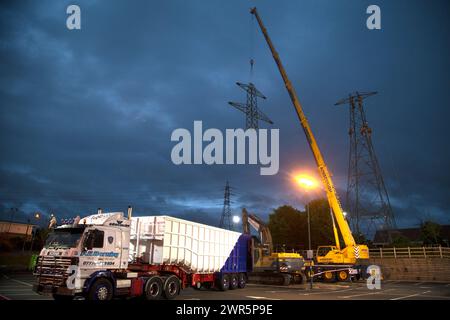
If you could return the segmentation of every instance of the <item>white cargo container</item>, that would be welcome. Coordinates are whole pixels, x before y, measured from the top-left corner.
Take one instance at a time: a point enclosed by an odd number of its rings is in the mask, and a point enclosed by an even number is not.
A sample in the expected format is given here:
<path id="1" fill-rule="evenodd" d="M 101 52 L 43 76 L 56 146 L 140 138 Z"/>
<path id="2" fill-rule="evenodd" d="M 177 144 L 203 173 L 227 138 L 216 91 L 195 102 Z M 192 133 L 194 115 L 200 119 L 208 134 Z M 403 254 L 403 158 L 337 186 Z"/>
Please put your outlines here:
<path id="1" fill-rule="evenodd" d="M 241 234 L 239 233 L 168 216 L 148 216 L 144 217 L 133 217 L 131 222 L 130 243 L 130 250 L 131 260 L 137 260 L 143 263 L 155 265 L 167 264 L 180 266 L 188 268 L 191 272 L 200 273 L 210 273 L 220 271 L 229 257 Z"/>

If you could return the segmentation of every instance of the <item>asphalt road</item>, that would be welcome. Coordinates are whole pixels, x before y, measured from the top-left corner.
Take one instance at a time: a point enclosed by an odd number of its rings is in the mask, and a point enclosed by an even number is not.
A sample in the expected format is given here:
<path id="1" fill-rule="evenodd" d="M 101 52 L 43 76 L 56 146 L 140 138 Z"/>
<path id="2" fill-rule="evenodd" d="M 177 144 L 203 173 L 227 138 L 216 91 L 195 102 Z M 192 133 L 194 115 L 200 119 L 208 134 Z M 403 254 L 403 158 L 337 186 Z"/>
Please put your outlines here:
<path id="1" fill-rule="evenodd" d="M 450 284 L 440 283 L 414 282 L 382 281 L 380 290 L 369 290 L 366 286 L 364 282 L 354 283 L 338 283 L 334 284 L 316 283 L 311 291 L 308 285 L 298 285 L 286 287 L 264 285 L 248 284 L 246 288 L 242 289 L 230 290 L 224 292 L 208 290 L 195 290 L 191 288 L 183 290 L 177 299 L 182 300 L 291 300 L 320 300 L 324 299 L 333 300 L 426 300 L 450 300 Z M 16 273 L 14 274 L 4 274 L 0 275 L 0 299 L 23 300 L 50 300 L 51 298 L 36 294 L 31 290 L 34 279 L 32 275 L 24 273 L 20 274 Z"/>

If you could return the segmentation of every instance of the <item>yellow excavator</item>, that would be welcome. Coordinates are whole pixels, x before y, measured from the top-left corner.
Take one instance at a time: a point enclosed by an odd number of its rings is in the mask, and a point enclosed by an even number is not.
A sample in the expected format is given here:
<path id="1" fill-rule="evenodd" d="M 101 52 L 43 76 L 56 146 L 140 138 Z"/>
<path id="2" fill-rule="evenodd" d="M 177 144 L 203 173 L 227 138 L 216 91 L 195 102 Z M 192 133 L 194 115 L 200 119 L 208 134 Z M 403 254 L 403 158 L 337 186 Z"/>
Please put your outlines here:
<path id="1" fill-rule="evenodd" d="M 250 281 L 271 284 L 277 284 L 288 285 L 294 283 L 301 283 L 306 279 L 305 272 L 304 259 L 299 253 L 279 252 L 274 252 L 272 238 L 269 228 L 259 217 L 253 214 L 249 214 L 244 207 L 242 213 L 243 234 L 251 235 L 250 225 L 259 233 L 259 239 L 252 238 L 253 271 L 248 275 Z"/>
<path id="2" fill-rule="evenodd" d="M 301 105 L 294 88 L 291 83 L 283 66 L 279 56 L 255 7 L 250 12 L 255 16 L 261 30 L 273 56 L 290 97 L 309 145 L 314 157 L 323 186 L 326 192 L 328 202 L 332 211 L 333 224 L 334 228 L 335 245 L 323 246 L 319 247 L 317 251 L 316 262 L 320 267 L 315 268 L 315 271 L 323 274 L 324 280 L 330 281 L 335 280 L 347 280 L 351 272 L 356 273 L 354 266 L 362 260 L 369 258 L 369 251 L 367 246 L 362 244 L 356 244 L 348 223 L 343 212 L 338 196 L 329 172 Z M 344 249 L 341 247 L 337 229 L 334 223 L 335 219 L 345 245 Z"/>

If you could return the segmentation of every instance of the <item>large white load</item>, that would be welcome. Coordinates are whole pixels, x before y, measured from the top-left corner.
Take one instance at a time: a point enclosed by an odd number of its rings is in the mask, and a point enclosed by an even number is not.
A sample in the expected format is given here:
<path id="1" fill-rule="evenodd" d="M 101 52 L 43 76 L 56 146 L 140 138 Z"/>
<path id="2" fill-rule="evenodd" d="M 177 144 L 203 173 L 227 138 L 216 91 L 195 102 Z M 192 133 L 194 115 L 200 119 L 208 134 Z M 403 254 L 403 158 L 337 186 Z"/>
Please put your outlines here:
<path id="1" fill-rule="evenodd" d="M 148 216 L 146 217 L 133 217 L 131 222 L 130 245 L 130 253 L 132 260 L 139 260 L 144 263 L 159 265 L 160 264 L 173 264 L 185 267 L 196 273 L 208 273 L 220 271 L 229 257 L 238 242 L 241 235 L 240 233 L 214 227 L 168 216 Z"/>

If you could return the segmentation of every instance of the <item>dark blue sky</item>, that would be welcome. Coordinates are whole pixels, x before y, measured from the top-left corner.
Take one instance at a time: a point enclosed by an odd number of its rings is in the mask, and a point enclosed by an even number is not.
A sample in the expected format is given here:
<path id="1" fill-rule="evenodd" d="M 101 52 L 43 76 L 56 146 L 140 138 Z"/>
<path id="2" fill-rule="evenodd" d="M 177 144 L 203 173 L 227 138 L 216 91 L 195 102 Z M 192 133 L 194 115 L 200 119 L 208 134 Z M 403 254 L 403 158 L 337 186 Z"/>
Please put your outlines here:
<path id="1" fill-rule="evenodd" d="M 426 219 L 450 223 L 450 183 L 447 123 L 449 115 L 450 63 L 450 3 L 446 1 L 316 1 L 190 1 L 2 1 L 0 16 L 0 148 L 0 211 L 5 219 L 10 207 L 17 207 L 23 216 L 38 210 L 46 214 L 53 210 L 60 218 L 94 211 L 98 206 L 110 210 L 124 210 L 131 203 L 138 215 L 169 214 L 217 225 L 220 217 L 224 183 L 228 179 L 234 188 L 233 211 L 238 214 L 243 205 L 265 218 L 272 209 L 285 203 L 300 207 L 315 195 L 303 193 L 293 187 L 288 174 L 303 168 L 315 173 L 314 162 L 282 81 L 267 47 L 249 12 L 249 7 L 257 6 L 296 89 L 342 198 L 345 194 L 348 156 L 348 110 L 332 106 L 336 101 L 354 91 L 379 91 L 378 95 L 367 100 L 366 107 L 375 147 L 397 220 L 401 226 L 413 226 Z M 258 166 L 174 166 L 170 159 L 170 133 L 177 128 L 192 128 L 194 120 L 202 120 L 204 128 L 235 128 L 244 125 L 244 116 L 227 105 L 227 100 L 241 101 L 245 98 L 234 82 L 250 80 L 268 97 L 260 106 L 280 130 L 280 172 L 274 176 L 260 176 Z M 67 6 L 73 2 L 81 6 L 82 30 L 70 32 L 65 26 Z M 382 30 L 371 31 L 366 28 L 366 7 L 371 4 L 379 4 L 382 14 Z M 249 57 L 255 58 L 254 75 L 250 78 Z"/>

